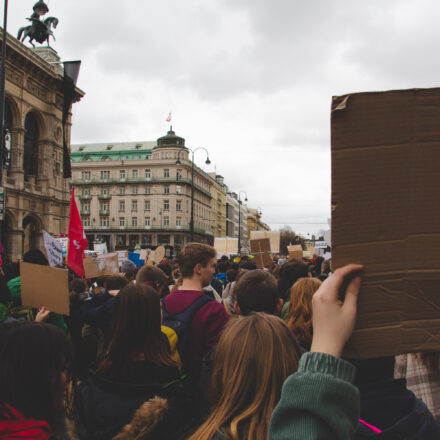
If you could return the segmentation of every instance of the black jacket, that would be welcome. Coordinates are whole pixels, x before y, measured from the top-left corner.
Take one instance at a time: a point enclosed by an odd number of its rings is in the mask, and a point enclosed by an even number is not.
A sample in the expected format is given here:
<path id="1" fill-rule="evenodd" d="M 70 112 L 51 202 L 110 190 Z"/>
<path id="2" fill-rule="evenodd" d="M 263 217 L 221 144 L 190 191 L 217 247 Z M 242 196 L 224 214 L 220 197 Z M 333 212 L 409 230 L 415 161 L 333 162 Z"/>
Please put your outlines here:
<path id="1" fill-rule="evenodd" d="M 434 418 L 424 403 L 406 388 L 406 383 L 405 379 L 400 379 L 359 386 L 361 402 L 360 407 L 361 411 L 360 418 L 369 424 L 380 429 L 382 433 L 376 433 L 365 425 L 359 424 L 356 434 L 356 440 L 365 440 L 369 439 L 382 440 L 440 440 L 440 425 Z"/>

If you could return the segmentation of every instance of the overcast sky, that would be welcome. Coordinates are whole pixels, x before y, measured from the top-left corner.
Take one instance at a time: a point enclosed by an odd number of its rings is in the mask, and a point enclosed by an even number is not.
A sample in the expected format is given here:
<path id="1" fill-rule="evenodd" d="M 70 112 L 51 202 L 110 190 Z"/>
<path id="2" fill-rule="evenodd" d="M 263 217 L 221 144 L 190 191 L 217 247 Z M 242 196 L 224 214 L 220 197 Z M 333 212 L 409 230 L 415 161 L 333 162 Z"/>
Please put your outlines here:
<path id="1" fill-rule="evenodd" d="M 83 60 L 78 85 L 86 94 L 82 101 L 74 105 L 72 143 L 82 143 L 154 140 L 165 134 L 169 127 L 165 120 L 171 110 L 174 130 L 185 139 L 189 148 L 204 146 L 209 150 L 212 165 L 203 169 L 223 175 L 231 191 L 247 191 L 249 207 L 262 209 L 264 221 L 274 229 L 287 225 L 304 234 L 326 229 L 330 211 L 330 105 L 332 96 L 352 92 L 390 89 L 439 86 L 440 59 L 438 55 L 440 2 L 433 0 L 271 0 L 169 0 L 161 2 L 106 0 L 46 0 L 52 14 L 60 19 L 52 45 L 63 60 Z M 15 36 L 19 27 L 26 25 L 36 0 L 18 0 L 9 3 L 8 32 Z M 196 163 L 202 166 L 205 158 L 201 152 L 196 152 Z"/>

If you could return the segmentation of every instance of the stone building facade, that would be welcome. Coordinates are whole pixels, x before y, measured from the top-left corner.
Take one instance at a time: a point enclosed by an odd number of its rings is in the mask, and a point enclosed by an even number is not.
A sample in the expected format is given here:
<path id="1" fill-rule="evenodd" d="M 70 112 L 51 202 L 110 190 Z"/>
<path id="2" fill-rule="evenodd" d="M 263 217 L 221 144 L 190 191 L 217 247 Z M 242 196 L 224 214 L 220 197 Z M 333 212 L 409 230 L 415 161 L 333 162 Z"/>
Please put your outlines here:
<path id="1" fill-rule="evenodd" d="M 212 225 L 211 229 L 214 236 L 217 237 L 226 237 L 226 196 L 227 188 L 224 183 L 224 177 L 215 173 L 209 173 L 213 180 L 213 184 L 211 188 L 211 193 L 212 197 L 211 202 L 211 213 Z"/>
<path id="2" fill-rule="evenodd" d="M 171 128 L 166 135 L 153 142 L 138 142 L 72 145 L 72 184 L 75 189 L 75 196 L 86 233 L 91 249 L 95 240 L 106 241 L 108 250 L 119 249 L 132 249 L 138 246 L 144 248 L 162 245 L 174 252 L 190 240 L 191 178 L 191 162 L 189 158 L 189 151 L 185 146 L 185 139 L 177 136 Z M 211 209 L 213 197 L 211 191 L 216 182 L 212 177 L 195 166 L 194 183 L 194 241 L 213 244 Z M 178 158 L 181 164 L 176 164 Z"/>
<path id="3" fill-rule="evenodd" d="M 261 210 L 248 208 L 247 227 L 248 233 L 250 237 L 250 231 L 269 231 L 270 227 L 261 220 L 262 218 L 262 214 Z"/>
<path id="4" fill-rule="evenodd" d="M 1 240 L 5 249 L 4 259 L 19 260 L 25 252 L 32 248 L 43 248 L 41 230 L 54 234 L 67 233 L 69 210 L 69 180 L 63 178 L 62 171 L 63 156 L 62 145 L 62 117 L 63 97 L 62 84 L 63 78 L 61 65 L 48 63 L 47 59 L 60 60 L 55 51 L 49 47 L 30 49 L 8 34 L 6 64 L 6 97 L 5 104 L 6 146 L 8 150 L 8 162 L 3 174 L 3 185 L 5 193 L 5 215 L 3 223 Z M 70 144 L 71 119 L 69 114 L 66 130 L 66 142 Z M 78 101 L 85 94 L 77 88 L 74 101 Z"/>
<path id="5" fill-rule="evenodd" d="M 239 228 L 240 226 L 241 238 L 241 245 L 242 251 L 250 250 L 249 249 L 247 224 L 248 212 L 247 206 L 241 201 L 239 201 L 238 195 L 234 192 L 228 192 L 226 198 L 226 232 L 228 237 L 239 238 Z"/>

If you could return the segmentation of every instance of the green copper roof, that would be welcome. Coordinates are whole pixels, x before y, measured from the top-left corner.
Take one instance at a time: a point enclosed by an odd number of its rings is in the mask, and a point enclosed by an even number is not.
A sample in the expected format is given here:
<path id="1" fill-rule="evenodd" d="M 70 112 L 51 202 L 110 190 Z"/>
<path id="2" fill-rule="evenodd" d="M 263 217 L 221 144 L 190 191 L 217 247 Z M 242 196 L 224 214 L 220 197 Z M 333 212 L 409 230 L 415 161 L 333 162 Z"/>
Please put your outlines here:
<path id="1" fill-rule="evenodd" d="M 172 130 L 172 126 L 170 126 L 170 129 L 165 136 L 161 137 L 157 139 L 157 145 L 153 148 L 168 147 L 185 147 L 185 139 L 176 135 L 174 131 Z"/>
<path id="2" fill-rule="evenodd" d="M 156 141 L 143 141 L 139 142 L 106 143 L 80 144 L 71 145 L 71 158 L 72 162 L 89 162 L 110 161 L 133 160 L 137 160 L 146 159 L 150 157 L 152 153 L 152 149 L 156 145 Z"/>

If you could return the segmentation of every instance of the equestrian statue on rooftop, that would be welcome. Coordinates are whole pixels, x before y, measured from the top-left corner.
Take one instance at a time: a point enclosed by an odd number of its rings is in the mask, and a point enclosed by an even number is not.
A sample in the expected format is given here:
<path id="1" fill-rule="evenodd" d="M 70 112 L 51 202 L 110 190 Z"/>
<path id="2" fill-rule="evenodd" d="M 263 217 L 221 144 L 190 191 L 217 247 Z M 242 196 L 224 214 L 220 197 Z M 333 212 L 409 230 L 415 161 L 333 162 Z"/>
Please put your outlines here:
<path id="1" fill-rule="evenodd" d="M 34 48 L 33 39 L 42 45 L 46 40 L 49 47 L 49 38 L 51 35 L 55 41 L 55 38 L 51 29 L 57 27 L 59 20 L 55 17 L 48 17 L 43 20 L 39 18 L 49 12 L 49 9 L 43 0 L 39 0 L 33 7 L 33 13 L 30 18 L 26 18 L 32 23 L 30 25 L 20 28 L 17 35 L 17 39 L 23 42 L 27 36 L 30 43 Z"/>

